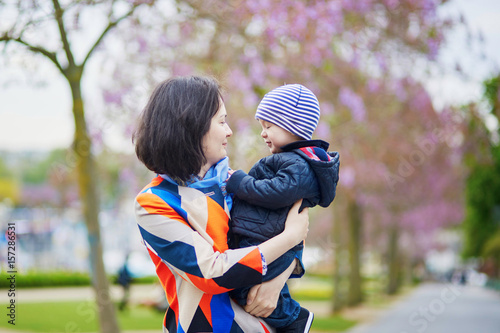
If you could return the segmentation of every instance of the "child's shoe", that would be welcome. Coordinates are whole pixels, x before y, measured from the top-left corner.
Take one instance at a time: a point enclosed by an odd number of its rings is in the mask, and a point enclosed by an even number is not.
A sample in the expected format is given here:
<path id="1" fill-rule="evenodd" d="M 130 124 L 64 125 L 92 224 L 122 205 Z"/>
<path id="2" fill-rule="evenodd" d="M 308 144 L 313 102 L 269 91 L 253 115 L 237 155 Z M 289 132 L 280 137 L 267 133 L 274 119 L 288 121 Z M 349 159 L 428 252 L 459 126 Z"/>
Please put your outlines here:
<path id="1" fill-rule="evenodd" d="M 312 324 L 314 318 L 314 314 L 306 309 L 302 307 L 297 318 L 293 323 L 288 326 L 278 329 L 277 330 L 278 333 L 308 333 Z"/>

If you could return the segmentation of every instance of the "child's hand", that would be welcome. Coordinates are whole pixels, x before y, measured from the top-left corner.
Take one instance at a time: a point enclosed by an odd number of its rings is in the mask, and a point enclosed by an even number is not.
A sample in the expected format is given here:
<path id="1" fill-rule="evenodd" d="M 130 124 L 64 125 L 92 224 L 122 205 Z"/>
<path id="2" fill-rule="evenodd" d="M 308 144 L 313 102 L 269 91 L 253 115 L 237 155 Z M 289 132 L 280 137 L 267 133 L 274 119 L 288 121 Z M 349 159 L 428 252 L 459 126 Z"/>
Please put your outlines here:
<path id="1" fill-rule="evenodd" d="M 232 169 L 228 169 L 228 177 L 225 181 L 227 182 L 232 175 L 235 171 Z"/>

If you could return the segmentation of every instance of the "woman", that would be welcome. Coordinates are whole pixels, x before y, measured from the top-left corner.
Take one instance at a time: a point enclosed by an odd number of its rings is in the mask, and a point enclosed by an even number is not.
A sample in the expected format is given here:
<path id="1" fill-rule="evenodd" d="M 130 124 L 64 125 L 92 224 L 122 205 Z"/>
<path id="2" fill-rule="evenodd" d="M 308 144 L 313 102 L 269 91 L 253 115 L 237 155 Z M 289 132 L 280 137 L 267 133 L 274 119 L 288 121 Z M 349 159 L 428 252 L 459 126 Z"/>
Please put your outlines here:
<path id="1" fill-rule="evenodd" d="M 258 246 L 229 250 L 227 245 L 229 232 L 229 213 L 232 202 L 225 192 L 225 183 L 229 175 L 226 149 L 228 137 L 233 134 L 226 121 L 227 115 L 218 84 L 215 80 L 203 77 L 182 77 L 168 80 L 159 84 L 154 91 L 141 115 L 138 127 L 134 135 L 137 156 L 149 169 L 158 174 L 136 197 L 136 215 L 140 231 L 170 305 L 164 320 L 164 332 L 269 332 L 274 330 L 258 317 L 266 317 L 273 311 L 281 289 L 296 265 L 291 265 L 288 270 L 273 280 L 261 284 L 267 265 L 307 237 L 308 221 L 307 209 L 298 214 L 299 201 L 288 215 L 285 231 Z M 245 310 L 231 300 L 228 294 L 228 290 L 256 284 L 249 294 Z"/>

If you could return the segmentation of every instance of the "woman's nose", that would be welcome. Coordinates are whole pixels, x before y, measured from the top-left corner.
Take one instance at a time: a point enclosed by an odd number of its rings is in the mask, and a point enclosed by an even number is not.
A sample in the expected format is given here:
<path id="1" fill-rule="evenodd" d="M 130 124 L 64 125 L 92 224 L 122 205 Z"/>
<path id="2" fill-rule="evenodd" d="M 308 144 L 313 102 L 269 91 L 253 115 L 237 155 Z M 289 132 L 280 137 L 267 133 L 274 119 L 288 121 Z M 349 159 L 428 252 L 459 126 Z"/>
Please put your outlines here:
<path id="1" fill-rule="evenodd" d="M 226 124 L 227 128 L 226 129 L 226 137 L 228 137 L 232 136 L 233 133 L 231 129 L 228 124 Z"/>

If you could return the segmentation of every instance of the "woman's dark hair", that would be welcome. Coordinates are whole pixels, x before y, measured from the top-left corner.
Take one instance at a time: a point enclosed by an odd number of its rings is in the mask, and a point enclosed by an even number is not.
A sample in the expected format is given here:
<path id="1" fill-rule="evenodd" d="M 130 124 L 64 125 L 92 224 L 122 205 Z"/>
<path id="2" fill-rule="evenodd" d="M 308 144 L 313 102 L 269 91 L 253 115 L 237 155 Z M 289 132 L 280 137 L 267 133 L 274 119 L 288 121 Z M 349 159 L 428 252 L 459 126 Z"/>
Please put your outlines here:
<path id="1" fill-rule="evenodd" d="M 202 140 L 205 134 L 209 131 L 212 119 L 219 109 L 222 98 L 219 83 L 214 79 L 209 77 L 191 76 L 189 77 L 175 77 L 160 83 L 154 90 L 146 106 L 140 115 L 139 122 L 132 139 L 135 144 L 136 155 L 145 166 L 152 171 L 159 174 L 165 174 L 177 180 L 186 181 L 194 174 L 198 173 L 207 161 L 203 153 Z"/>

